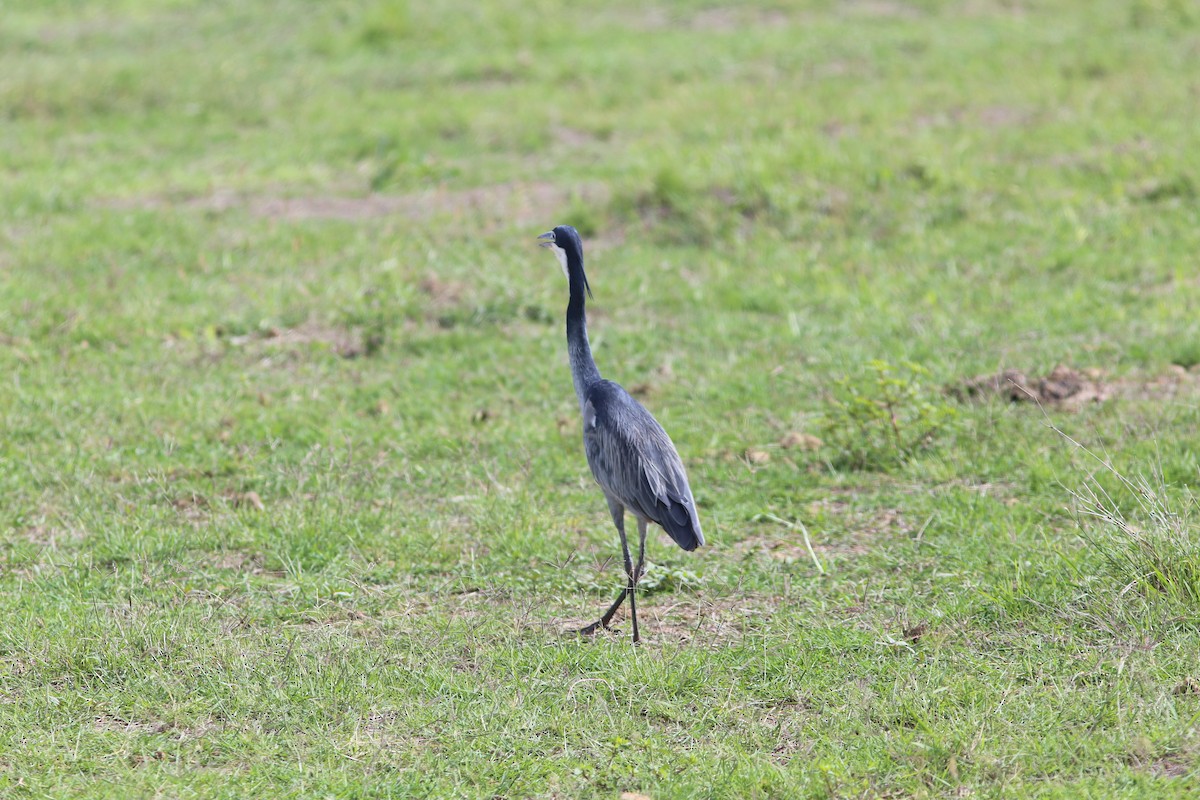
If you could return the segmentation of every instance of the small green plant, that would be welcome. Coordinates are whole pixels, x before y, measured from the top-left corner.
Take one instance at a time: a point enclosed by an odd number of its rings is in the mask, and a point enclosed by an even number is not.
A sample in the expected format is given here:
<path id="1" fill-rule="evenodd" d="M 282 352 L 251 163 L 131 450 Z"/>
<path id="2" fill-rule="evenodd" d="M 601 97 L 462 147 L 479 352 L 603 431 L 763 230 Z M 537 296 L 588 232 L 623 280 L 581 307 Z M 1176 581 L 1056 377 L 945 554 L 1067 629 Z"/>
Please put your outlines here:
<path id="1" fill-rule="evenodd" d="M 836 453 L 833 463 L 854 469 L 887 470 L 904 463 L 919 452 L 926 450 L 955 418 L 958 411 L 944 400 L 940 392 L 922 383 L 930 375 L 924 367 L 907 361 L 896 366 L 881 360 L 871 360 L 859 374 L 844 376 L 833 383 L 824 417 L 823 439 Z"/>
<path id="2" fill-rule="evenodd" d="M 663 565 L 648 563 L 642 576 L 638 583 L 639 594 L 648 595 L 663 592 L 672 592 L 693 590 L 702 585 L 702 579 L 693 571 L 672 565 Z"/>

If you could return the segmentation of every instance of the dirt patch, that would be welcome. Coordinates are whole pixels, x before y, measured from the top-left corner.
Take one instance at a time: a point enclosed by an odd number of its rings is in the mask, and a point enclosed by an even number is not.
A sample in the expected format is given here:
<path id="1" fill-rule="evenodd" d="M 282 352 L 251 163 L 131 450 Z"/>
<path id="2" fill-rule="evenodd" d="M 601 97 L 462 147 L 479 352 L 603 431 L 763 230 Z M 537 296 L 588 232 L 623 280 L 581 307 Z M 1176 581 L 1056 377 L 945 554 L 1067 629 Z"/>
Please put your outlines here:
<path id="1" fill-rule="evenodd" d="M 243 572 L 255 572 L 261 570 L 263 562 L 262 556 L 257 554 L 249 554 L 237 551 L 228 551 L 214 556 L 209 562 L 214 568 Z"/>
<path id="2" fill-rule="evenodd" d="M 977 376 L 946 387 L 947 394 L 961 401 L 978 400 L 996 397 L 1012 402 L 1058 403 L 1075 397 L 1076 404 L 1092 400 L 1099 400 L 1107 397 L 1107 389 L 1096 382 L 1090 381 L 1088 377 L 1068 367 L 1058 366 L 1045 378 L 1030 379 L 1024 372 L 1014 369 L 1007 369 L 995 374 Z"/>
<path id="3" fill-rule="evenodd" d="M 914 19 L 921 17 L 920 10 L 913 5 L 892 0 L 852 0 L 842 3 L 838 8 L 848 15 L 875 18 Z"/>
<path id="4" fill-rule="evenodd" d="M 1150 764 L 1150 770 L 1153 774 L 1164 777 L 1184 777 L 1192 771 L 1190 765 L 1176 757 L 1167 756 L 1156 759 Z"/>
<path id="5" fill-rule="evenodd" d="M 261 511 L 265 510 L 265 506 L 261 498 L 257 492 L 251 491 L 245 492 L 233 492 L 226 495 L 228 502 L 235 508 L 254 509 L 252 510 Z"/>
<path id="6" fill-rule="evenodd" d="M 657 31 L 669 29 L 689 29 L 699 31 L 726 33 L 757 27 L 769 27 L 784 26 L 799 20 L 798 16 L 776 9 L 759 9 L 739 8 L 735 4 L 697 10 L 693 13 L 667 11 L 661 8 L 639 9 L 635 12 L 613 10 L 612 14 L 616 22 L 624 27 L 642 31 Z"/>
<path id="7" fill-rule="evenodd" d="M 555 141 L 570 148 L 577 148 L 586 146 L 604 140 L 604 136 L 588 130 L 566 126 L 558 126 L 553 131 Z"/>
<path id="8" fill-rule="evenodd" d="M 788 534 L 775 535 L 763 534 L 750 537 L 735 545 L 735 549 L 748 557 L 756 554 L 770 559 L 788 564 L 812 565 L 812 557 L 799 534 L 794 537 Z M 850 540 L 833 542 L 827 541 L 812 541 L 812 550 L 823 563 L 831 556 L 862 556 L 870 552 L 867 543 Z"/>
<path id="9" fill-rule="evenodd" d="M 508 225 L 549 224 L 574 195 L 602 199 L 607 192 L 600 184 L 589 184 L 569 190 L 547 182 L 511 182 L 489 186 L 457 189 L 438 188 L 400 194 L 328 195 L 293 196 L 250 194 L 219 188 L 206 195 L 196 196 L 155 195 L 127 198 L 110 198 L 100 201 L 99 206 L 121 210 L 158 210 L 171 209 L 218 213 L 241 211 L 257 217 L 291 222 L 320 220 L 351 221 L 398 216 L 413 220 L 425 220 L 440 216 L 501 221 Z"/>
<path id="10" fill-rule="evenodd" d="M 914 532 L 914 527 L 909 520 L 905 518 L 901 510 L 894 508 L 873 509 L 864 519 L 860 529 L 864 532 L 874 536 L 887 533 L 899 533 L 907 535 Z"/>
<path id="11" fill-rule="evenodd" d="M 993 105 L 981 108 L 977 112 L 978 120 L 988 127 L 1008 127 L 1029 124 L 1032 120 L 1032 115 L 1027 109 L 1003 105 Z"/>
<path id="12" fill-rule="evenodd" d="M 292 221 L 323 220 L 343 220 L 350 221 L 367 218 L 389 217 L 394 215 L 415 216 L 422 212 L 422 206 L 406 196 L 393 196 L 377 194 L 371 194 L 360 197 L 313 196 L 305 197 L 260 197 L 248 198 L 245 204 L 251 214 L 265 218 Z"/>
<path id="13" fill-rule="evenodd" d="M 1060 168 L 1083 168 L 1102 161 L 1106 162 L 1114 156 L 1134 156 L 1150 161 L 1157 157 L 1158 153 L 1154 143 L 1147 139 L 1139 136 L 1131 140 L 1108 145 L 1096 146 L 1084 150 L 1074 149 L 1065 153 L 1053 153 L 1034 159 L 1035 163 L 1041 163 Z"/>
<path id="14" fill-rule="evenodd" d="M 106 731 L 144 733 L 163 733 L 171 728 L 170 724 L 163 722 L 146 722 L 128 721 L 116 716 L 108 714 L 101 714 L 95 719 L 94 726 L 97 731 L 106 732 Z"/>
<path id="15" fill-rule="evenodd" d="M 776 27 L 788 25 L 791 21 L 789 15 L 779 10 L 761 9 L 739 9 L 735 7 L 719 7 L 699 10 L 689 20 L 690 27 L 696 30 L 727 32 L 753 27 Z"/>
<path id="16" fill-rule="evenodd" d="M 569 198 L 568 193 L 552 184 L 540 183 L 512 183 L 458 190 L 441 189 L 393 195 L 373 194 L 360 197 L 337 197 L 253 198 L 248 205 L 250 212 L 262 217 L 292 221 L 328 219 L 349 220 L 397 215 L 415 219 L 425 219 L 442 214 L 454 216 L 462 215 L 506 218 L 510 220 L 540 220 L 565 204 Z"/>
<path id="17" fill-rule="evenodd" d="M 1114 384 L 1120 396 L 1132 399 L 1152 400 L 1157 399 L 1166 399 L 1180 395 L 1186 395 L 1200 391 L 1200 365 L 1194 365 L 1189 369 L 1173 364 L 1166 373 L 1143 380 L 1133 379 L 1118 381 Z"/>
<path id="18" fill-rule="evenodd" d="M 281 570 L 269 570 L 265 568 L 265 557 L 260 553 L 250 553 L 239 551 L 225 551 L 221 552 L 196 554 L 188 560 L 189 566 L 201 571 L 208 569 L 226 570 L 238 574 L 279 578 L 284 577 L 286 573 Z"/>
<path id="19" fill-rule="evenodd" d="M 1108 379 L 1101 369 L 1080 370 L 1060 364 L 1044 377 L 1031 377 L 1018 369 L 1006 369 L 994 374 L 977 376 L 945 387 L 946 394 L 962 402 L 979 401 L 995 397 L 1015 403 L 1030 402 L 1045 406 L 1074 408 L 1118 398 L 1140 400 L 1164 399 L 1200 390 L 1200 371 L 1174 367 L 1165 374 L 1148 378 Z"/>
<path id="20" fill-rule="evenodd" d="M 444 280 L 433 275 L 428 275 L 418 283 L 418 290 L 429 299 L 428 305 L 430 309 L 440 311 L 456 307 L 460 304 L 467 287 L 461 282 Z"/>
<path id="21" fill-rule="evenodd" d="M 838 120 L 831 120 L 820 126 L 821 132 L 829 139 L 836 141 L 847 136 L 853 136 L 857 135 L 860 129 L 858 125 Z"/>
<path id="22" fill-rule="evenodd" d="M 814 435 L 807 433 L 795 431 L 791 431 L 784 435 L 779 441 L 779 446 L 785 449 L 789 449 L 794 448 L 805 451 L 813 451 L 821 449 L 824 445 L 823 441 Z"/>
<path id="23" fill-rule="evenodd" d="M 61 543 L 78 542 L 84 538 L 83 532 L 53 525 L 42 524 L 29 526 L 21 530 L 21 536 L 31 543 L 50 550 L 57 549 Z"/>
<path id="24" fill-rule="evenodd" d="M 198 525 L 208 519 L 210 504 L 207 497 L 195 492 L 191 492 L 174 498 L 169 502 L 183 518 L 194 525 Z"/>
<path id="25" fill-rule="evenodd" d="M 974 109 L 963 107 L 956 107 L 918 114 L 912 120 L 915 127 L 921 129 L 967 125 L 976 125 L 988 128 L 1004 128 L 1030 125 L 1037 120 L 1033 111 L 1022 107 L 1003 105 L 990 105 Z"/>
<path id="26" fill-rule="evenodd" d="M 217 510 L 220 505 L 218 501 L 196 491 L 188 491 L 167 499 L 170 506 L 176 510 L 181 517 L 194 525 L 205 524 Z M 240 492 L 229 490 L 218 495 L 229 507 L 251 509 L 259 511 L 265 510 L 265 506 L 260 496 L 254 491 Z"/>
<path id="27" fill-rule="evenodd" d="M 402 719 L 401 713 L 395 711 L 386 711 L 371 714 L 360 721 L 361 730 L 371 736 L 375 736 L 384 732 L 390 728 Z"/>
<path id="28" fill-rule="evenodd" d="M 359 746 L 370 746 L 381 750 L 414 749 L 427 750 L 437 747 L 436 741 L 427 736 L 420 735 L 399 711 L 387 710 L 372 713 L 360 719 L 356 728 L 354 740 Z"/>
<path id="29" fill-rule="evenodd" d="M 267 350 L 272 349 L 289 349 L 312 344 L 324 344 L 343 358 L 355 358 L 366 355 L 374 349 L 372 343 L 360 328 L 349 328 L 310 321 L 293 328 L 282 328 L 272 327 L 260 332 L 228 338 L 229 343 L 236 347 L 256 347 Z"/>
<path id="30" fill-rule="evenodd" d="M 770 730 L 777 733 L 777 742 L 770 755 L 771 760 L 780 765 L 788 765 L 795 758 L 808 758 L 815 748 L 815 742 L 805 737 L 806 707 L 803 703 L 791 704 L 789 713 L 781 706 L 774 712 L 764 716 L 760 723 Z"/>
<path id="31" fill-rule="evenodd" d="M 844 501 L 831 504 L 810 504 L 810 512 L 823 508 L 829 513 L 846 516 L 836 523 L 836 529 L 845 532 L 830 540 L 823 531 L 809 524 L 809 538 L 813 552 L 823 564 L 830 559 L 856 558 L 870 553 L 874 542 L 882 536 L 895 534 L 912 535 L 914 528 L 898 509 L 890 508 L 874 509 L 862 512 L 852 512 Z M 790 564 L 812 564 L 812 557 L 806 544 L 801 530 L 776 523 L 767 530 L 750 535 L 733 545 L 733 550 L 744 558 L 757 555 Z"/>
<path id="32" fill-rule="evenodd" d="M 705 647 L 714 647 L 741 638 L 749 627 L 764 626 L 783 601 L 783 597 L 763 596 L 734 596 L 718 598 L 663 596 L 661 603 L 653 596 L 645 597 L 639 593 L 637 605 L 640 631 L 644 641 L 655 644 L 670 642 L 692 642 Z M 580 610 L 586 616 L 557 618 L 546 627 L 569 638 L 579 636 L 578 630 L 594 622 L 612 598 L 606 597 Z M 626 638 L 632 636 L 627 601 L 613 618 L 611 631 L 598 631 L 587 639 Z"/>
<path id="33" fill-rule="evenodd" d="M 104 713 L 97 716 L 92 725 L 97 732 L 124 733 L 131 733 L 144 735 L 165 734 L 175 741 L 195 740 L 203 737 L 215 727 L 209 720 L 200 725 L 193 727 L 180 726 L 172 722 L 162 721 L 138 721 L 126 720 L 116 715 Z M 147 757 L 162 760 L 163 754 L 159 752 Z"/>
<path id="34" fill-rule="evenodd" d="M 769 620 L 782 598 L 764 597 L 750 598 L 724 597 L 709 600 L 699 599 L 682 600 L 661 605 L 647 603 L 644 599 L 639 605 L 639 624 L 647 627 L 647 633 L 661 641 L 674 640 L 682 643 L 696 639 L 706 644 L 731 641 L 741 637 L 748 626 Z"/>

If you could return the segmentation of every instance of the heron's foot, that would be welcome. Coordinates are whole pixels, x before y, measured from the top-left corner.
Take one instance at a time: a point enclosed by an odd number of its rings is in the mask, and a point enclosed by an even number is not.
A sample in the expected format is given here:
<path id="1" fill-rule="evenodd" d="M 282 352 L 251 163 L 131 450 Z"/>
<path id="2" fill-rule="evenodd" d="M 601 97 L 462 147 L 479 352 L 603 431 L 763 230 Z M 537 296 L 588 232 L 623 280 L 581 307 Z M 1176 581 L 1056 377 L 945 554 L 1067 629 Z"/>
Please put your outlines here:
<path id="1" fill-rule="evenodd" d="M 599 620 L 579 630 L 580 636 L 590 636 L 595 634 L 601 629 L 613 633 L 619 633 L 619 631 L 613 628 L 604 620 Z"/>

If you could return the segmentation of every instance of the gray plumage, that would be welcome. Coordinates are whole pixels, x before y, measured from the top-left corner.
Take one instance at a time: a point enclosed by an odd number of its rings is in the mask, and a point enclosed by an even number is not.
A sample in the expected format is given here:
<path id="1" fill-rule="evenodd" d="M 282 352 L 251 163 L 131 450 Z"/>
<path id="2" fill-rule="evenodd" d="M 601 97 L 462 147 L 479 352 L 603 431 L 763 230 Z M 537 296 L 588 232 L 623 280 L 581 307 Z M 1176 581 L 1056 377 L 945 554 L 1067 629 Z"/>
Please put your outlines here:
<path id="1" fill-rule="evenodd" d="M 642 405 L 613 381 L 601 380 L 587 390 L 583 414 L 583 436 L 587 461 L 596 480 L 604 490 L 633 514 L 660 525 L 682 549 L 692 551 L 704 543 L 694 501 L 682 462 L 672 442 L 662 427 Z"/>
<path id="2" fill-rule="evenodd" d="M 668 435 L 654 417 L 620 385 L 602 378 L 593 359 L 586 329 L 585 296 L 591 294 L 583 267 L 582 242 L 572 226 L 560 226 L 538 238 L 556 254 L 569 283 L 570 298 L 566 316 L 568 351 L 574 385 L 583 420 L 584 450 L 593 475 L 604 492 L 621 541 L 627 582 L 617 599 L 597 622 L 583 629 L 582 633 L 594 633 L 600 626 L 607 629 L 612 617 L 628 595 L 630 602 L 634 643 L 639 641 L 635 594 L 636 586 L 644 570 L 646 527 L 650 521 L 661 526 L 683 550 L 692 551 L 705 542 L 683 464 Z M 634 568 L 624 527 L 626 509 L 637 519 L 639 534 L 639 560 Z"/>

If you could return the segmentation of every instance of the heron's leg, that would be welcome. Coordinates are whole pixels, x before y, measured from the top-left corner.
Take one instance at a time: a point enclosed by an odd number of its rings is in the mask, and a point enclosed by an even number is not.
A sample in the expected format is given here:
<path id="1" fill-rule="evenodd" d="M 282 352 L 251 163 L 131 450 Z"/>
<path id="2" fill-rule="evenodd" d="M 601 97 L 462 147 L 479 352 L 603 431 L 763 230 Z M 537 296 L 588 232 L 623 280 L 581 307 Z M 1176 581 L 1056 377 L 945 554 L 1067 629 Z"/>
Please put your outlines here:
<path id="1" fill-rule="evenodd" d="M 599 620 L 583 628 L 580 633 L 584 635 L 591 635 L 601 628 L 609 629 L 609 624 L 613 616 L 624 601 L 628 592 L 627 588 L 623 587 L 619 595 L 613 603 Z"/>
<path id="2" fill-rule="evenodd" d="M 613 617 L 624 601 L 628 593 L 628 587 L 623 587 L 616 599 L 605 612 L 599 620 L 587 626 L 579 631 L 583 635 L 591 635 L 601 628 L 610 630 L 610 623 Z"/>
<path id="3" fill-rule="evenodd" d="M 639 541 L 639 554 L 635 576 L 635 585 L 644 574 L 645 568 L 645 550 L 647 535 L 648 520 L 638 517 Z"/>
<path id="4" fill-rule="evenodd" d="M 631 614 L 633 634 L 633 641 L 636 645 L 640 640 L 636 609 L 636 586 L 639 575 L 635 571 L 626 536 L 621 530 L 621 541 L 628 583 L 627 589 Z M 637 569 L 641 568 L 640 562 Z M 639 528 L 641 524 L 639 519 Z"/>
<path id="5" fill-rule="evenodd" d="M 629 570 L 630 582 L 628 589 L 633 629 L 633 642 L 637 644 L 640 640 L 636 612 L 636 603 L 635 596 L 637 585 L 644 572 L 645 556 L 645 548 L 647 532 L 647 521 L 639 516 L 637 520 L 639 535 L 639 551 L 636 569 Z M 626 548 L 626 564 L 631 566 L 628 552 Z"/>
<path id="6" fill-rule="evenodd" d="M 606 494 L 611 514 L 618 531 L 626 559 L 626 573 L 629 575 L 630 563 L 628 547 L 624 527 L 624 507 L 614 498 Z M 598 621 L 582 629 L 580 633 L 584 635 L 594 634 L 601 627 L 607 630 L 612 618 L 623 603 L 629 592 L 629 586 L 625 586 L 614 601 Z"/>

